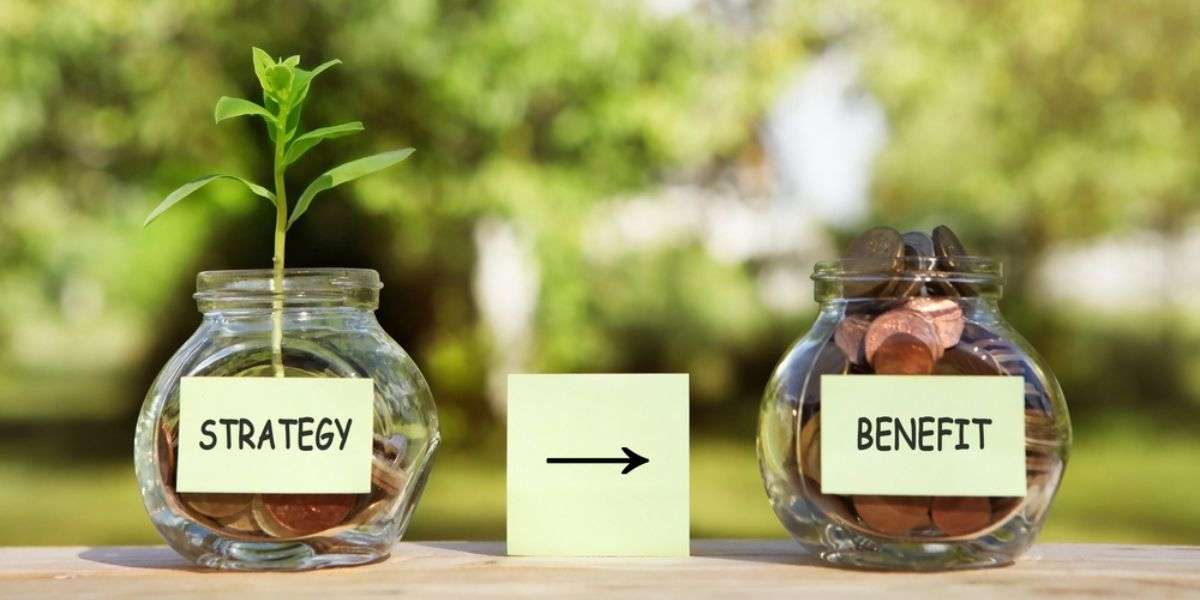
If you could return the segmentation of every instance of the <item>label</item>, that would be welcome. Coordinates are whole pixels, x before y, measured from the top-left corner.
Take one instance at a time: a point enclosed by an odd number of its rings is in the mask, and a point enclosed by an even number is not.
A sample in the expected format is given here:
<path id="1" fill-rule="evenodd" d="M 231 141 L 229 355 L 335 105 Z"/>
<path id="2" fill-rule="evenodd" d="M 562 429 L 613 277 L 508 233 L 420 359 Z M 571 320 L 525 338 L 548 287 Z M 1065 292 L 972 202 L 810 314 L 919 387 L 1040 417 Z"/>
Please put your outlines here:
<path id="1" fill-rule="evenodd" d="M 1024 381 L 1021 377 L 989 376 L 933 376 L 823 375 L 821 381 L 820 437 L 821 491 L 827 494 L 917 495 L 922 496 L 1022 496 L 1026 495 Z"/>
<path id="2" fill-rule="evenodd" d="M 689 552 L 689 382 L 687 374 L 541 374 L 509 376 L 507 410 L 507 552 L 511 555 L 564 556 L 687 556 Z"/>
<path id="3" fill-rule="evenodd" d="M 373 429 L 373 381 L 367 378 L 186 377 L 181 380 L 177 490 L 181 492 L 252 493 L 370 493 Z"/>

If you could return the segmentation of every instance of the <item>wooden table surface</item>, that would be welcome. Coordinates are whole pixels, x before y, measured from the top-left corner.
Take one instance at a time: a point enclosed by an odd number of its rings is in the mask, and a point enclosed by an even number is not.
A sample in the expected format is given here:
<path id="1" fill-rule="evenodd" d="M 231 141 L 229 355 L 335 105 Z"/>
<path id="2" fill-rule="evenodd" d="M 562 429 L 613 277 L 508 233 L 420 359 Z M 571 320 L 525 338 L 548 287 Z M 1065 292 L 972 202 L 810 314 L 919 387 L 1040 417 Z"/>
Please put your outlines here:
<path id="1" fill-rule="evenodd" d="M 202 596 L 256 594 L 264 597 L 307 596 L 339 597 L 349 595 L 424 598 L 590 598 L 606 596 L 629 598 L 737 598 L 875 596 L 882 598 L 945 597 L 968 599 L 1003 597 L 1012 600 L 1034 596 L 1200 597 L 1200 547 L 1164 546 L 1055 544 L 1038 545 L 1013 566 L 980 570 L 920 574 L 864 572 L 820 566 L 790 541 L 710 540 L 693 542 L 692 558 L 521 558 L 504 556 L 503 542 L 405 542 L 397 545 L 391 559 L 374 565 L 291 574 L 246 574 L 195 570 L 166 547 L 29 547 L 0 549 L 0 597 L 122 596 Z"/>

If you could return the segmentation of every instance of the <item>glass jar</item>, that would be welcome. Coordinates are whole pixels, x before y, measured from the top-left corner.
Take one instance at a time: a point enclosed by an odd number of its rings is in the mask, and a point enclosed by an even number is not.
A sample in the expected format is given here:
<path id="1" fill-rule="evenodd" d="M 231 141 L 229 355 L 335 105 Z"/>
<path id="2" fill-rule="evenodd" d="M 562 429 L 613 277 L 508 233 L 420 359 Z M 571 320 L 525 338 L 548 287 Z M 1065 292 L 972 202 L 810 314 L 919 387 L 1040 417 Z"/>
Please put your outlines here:
<path id="1" fill-rule="evenodd" d="M 406 352 L 383 331 L 375 317 L 381 283 L 376 271 L 359 269 L 287 269 L 281 295 L 274 293 L 270 270 L 200 272 L 195 298 L 204 317 L 198 329 L 165 365 L 148 392 L 137 423 L 134 448 L 136 473 L 147 512 L 160 534 L 173 549 L 202 566 L 238 570 L 297 570 L 371 562 L 386 558 L 405 529 L 423 489 L 439 439 L 436 410 L 426 380 Z M 185 377 L 270 377 L 276 374 L 273 334 L 281 333 L 282 372 L 286 378 L 369 378 L 373 380 L 373 449 L 370 494 L 182 494 L 175 489 L 181 380 Z M 304 514 L 323 516 L 319 531 L 297 529 L 275 517 Z"/>
<path id="2" fill-rule="evenodd" d="M 1026 341 L 1004 320 L 998 307 L 1003 281 L 1000 263 L 983 257 L 909 257 L 884 265 L 869 259 L 846 259 L 817 263 L 812 276 L 820 311 L 810 331 L 790 348 L 778 365 L 766 389 L 760 410 L 757 448 L 761 474 L 774 511 L 787 530 L 807 550 L 829 563 L 886 570 L 937 570 L 1008 564 L 1030 546 L 1043 523 L 1063 473 L 1072 437 L 1064 396 L 1054 376 Z M 869 327 L 887 313 L 932 307 L 957 319 L 944 348 L 926 355 L 924 351 L 912 355 L 922 360 L 894 360 L 886 365 L 886 374 L 1019 377 L 1024 379 L 1026 496 L 1020 497 L 875 496 L 822 494 L 821 437 L 822 375 L 873 375 L 884 366 L 884 350 L 867 346 Z M 877 351 L 874 364 L 864 356 L 867 349 Z M 972 397 L 956 398 L 968 407 Z"/>

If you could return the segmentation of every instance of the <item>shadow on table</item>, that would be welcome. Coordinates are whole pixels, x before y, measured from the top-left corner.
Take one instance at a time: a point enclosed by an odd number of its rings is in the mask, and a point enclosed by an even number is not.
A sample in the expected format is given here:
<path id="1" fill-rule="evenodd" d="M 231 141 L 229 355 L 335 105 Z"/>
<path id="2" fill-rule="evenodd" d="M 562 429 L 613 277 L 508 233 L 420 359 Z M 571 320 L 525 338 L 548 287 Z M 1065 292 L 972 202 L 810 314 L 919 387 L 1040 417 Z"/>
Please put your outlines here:
<path id="1" fill-rule="evenodd" d="M 804 566 L 824 566 L 822 562 L 813 555 L 805 552 L 791 540 L 767 541 L 742 541 L 700 539 L 691 541 L 690 557 L 744 562 Z M 508 558 L 504 542 L 406 541 L 405 545 L 412 549 L 424 548 L 456 552 L 480 557 L 497 558 Z M 531 556 L 518 558 L 540 559 L 545 558 L 574 559 L 585 561 L 602 559 L 606 557 L 572 557 Z M 611 557 L 619 560 L 631 560 L 639 557 Z M 495 564 L 497 560 L 491 560 L 486 564 Z"/>
<path id="2" fill-rule="evenodd" d="M 405 540 L 403 544 L 416 548 L 430 548 L 440 550 L 446 550 L 481 556 L 496 557 L 507 557 L 505 542 L 450 541 L 413 541 Z"/>
<path id="3" fill-rule="evenodd" d="M 806 552 L 791 540 L 735 540 L 693 539 L 691 546 L 691 557 L 726 560 L 730 561 L 802 566 L 826 566 L 814 555 Z"/>
<path id="4" fill-rule="evenodd" d="M 130 568 L 147 569 L 163 569 L 183 571 L 206 572 L 211 572 L 211 570 L 200 568 L 183 558 L 172 550 L 162 547 L 91 547 L 80 552 L 77 557 L 82 560 L 103 564 Z"/>

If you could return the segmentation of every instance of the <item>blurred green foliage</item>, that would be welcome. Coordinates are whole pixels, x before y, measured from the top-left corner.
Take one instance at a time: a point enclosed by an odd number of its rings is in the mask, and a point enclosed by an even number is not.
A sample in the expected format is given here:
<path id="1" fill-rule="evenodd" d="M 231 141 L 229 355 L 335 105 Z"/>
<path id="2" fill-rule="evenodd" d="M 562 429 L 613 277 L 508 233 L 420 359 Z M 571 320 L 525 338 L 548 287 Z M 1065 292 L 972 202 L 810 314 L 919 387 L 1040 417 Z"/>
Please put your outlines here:
<path id="1" fill-rule="evenodd" d="M 148 382 L 198 322 L 190 295 L 197 270 L 269 266 L 271 211 L 237 185 L 214 184 L 147 231 L 139 227 L 148 209 L 201 165 L 265 182 L 270 169 L 256 122 L 211 124 L 212 102 L 221 95 L 253 97 L 257 84 L 246 67 L 251 44 L 313 64 L 334 56 L 346 63 L 322 75 L 304 118 L 307 128 L 360 118 L 370 134 L 322 143 L 288 174 L 292 190 L 328 168 L 330 159 L 409 145 L 418 149 L 405 167 L 332 190 L 289 235 L 289 265 L 376 267 L 386 283 L 379 319 L 423 367 L 437 398 L 448 442 L 411 530 L 418 537 L 497 537 L 502 530 L 502 419 L 487 392 L 497 358 L 513 352 L 484 322 L 476 281 L 481 224 L 509 223 L 533 258 L 539 279 L 527 353 L 517 367 L 529 371 L 684 371 L 692 373 L 696 433 L 694 511 L 697 535 L 776 535 L 750 451 L 757 400 L 776 359 L 806 327 L 815 306 L 785 309 L 763 298 L 766 261 L 716 256 L 695 233 L 600 260 L 592 247 L 602 216 L 623 199 L 683 182 L 704 190 L 771 167 L 759 140 L 768 109 L 807 60 L 829 47 L 848 48 L 861 60 L 863 89 L 885 110 L 888 132 L 871 179 L 871 219 L 908 229 L 950 223 L 974 249 L 1006 258 L 1012 275 L 1004 311 L 1057 369 L 1076 419 L 1080 443 L 1048 531 L 1049 539 L 1183 541 L 1200 533 L 1200 490 L 1169 475 L 1200 459 L 1200 447 L 1181 434 L 1200 422 L 1200 378 L 1190 375 L 1200 338 L 1195 319 L 1174 309 L 1102 320 L 1043 300 L 1034 275 L 1047 251 L 1112 233 L 1148 229 L 1179 237 L 1196 221 L 1200 149 L 1192 133 L 1200 116 L 1200 7 L 1185 0 L 1118 2 L 697 2 L 673 13 L 652 2 L 430 1 L 289 2 L 283 19 L 275 2 L 95 0 L 57 3 L 0 1 L 0 461 L 0 544 L 152 542 L 149 524 L 141 520 L 128 455 L 135 413 Z M 1108 489 L 1113 468 L 1127 473 L 1120 494 Z M 81 495 L 94 501 L 88 516 L 70 512 Z M 1146 507 L 1168 494 L 1175 509 Z M 675 223 L 645 221 L 645 231 L 673 227 Z"/>

